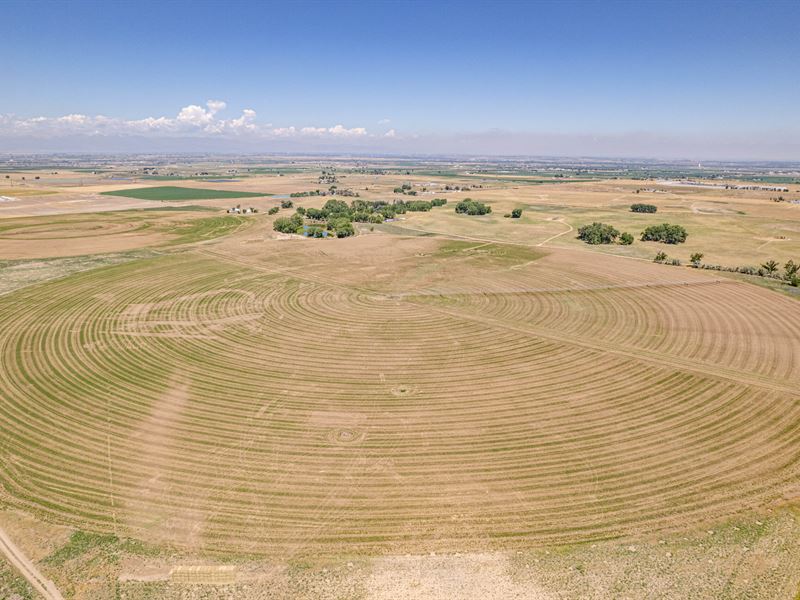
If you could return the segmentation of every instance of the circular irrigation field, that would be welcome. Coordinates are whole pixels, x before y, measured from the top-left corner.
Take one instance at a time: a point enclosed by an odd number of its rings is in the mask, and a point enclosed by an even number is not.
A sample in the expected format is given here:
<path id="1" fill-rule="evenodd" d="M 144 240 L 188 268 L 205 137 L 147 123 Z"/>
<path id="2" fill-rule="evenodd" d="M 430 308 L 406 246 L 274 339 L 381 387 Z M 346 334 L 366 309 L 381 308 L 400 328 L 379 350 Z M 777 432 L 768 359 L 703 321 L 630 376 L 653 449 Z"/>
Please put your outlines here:
<path id="1" fill-rule="evenodd" d="M 726 516 L 771 502 L 797 489 L 800 448 L 800 407 L 796 390 L 799 334 L 796 304 L 773 293 L 734 283 L 601 290 L 393 296 L 279 272 L 270 272 L 186 252 L 78 274 L 0 298 L 0 466 L 3 500 L 56 521 L 191 549 L 283 556 L 298 552 L 406 552 L 510 547 L 594 539 L 659 530 Z"/>

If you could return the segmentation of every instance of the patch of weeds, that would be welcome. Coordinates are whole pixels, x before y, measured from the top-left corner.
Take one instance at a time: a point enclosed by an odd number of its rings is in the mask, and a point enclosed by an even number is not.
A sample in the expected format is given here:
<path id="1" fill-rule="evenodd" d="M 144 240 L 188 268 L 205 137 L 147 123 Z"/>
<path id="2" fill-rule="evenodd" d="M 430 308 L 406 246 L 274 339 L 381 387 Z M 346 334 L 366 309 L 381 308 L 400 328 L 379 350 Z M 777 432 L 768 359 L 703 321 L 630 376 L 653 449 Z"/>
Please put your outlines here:
<path id="1" fill-rule="evenodd" d="M 68 542 L 63 546 L 44 559 L 44 563 L 54 566 L 60 566 L 68 561 L 79 557 L 96 548 L 102 548 L 106 550 L 119 544 L 119 538 L 113 534 L 100 534 L 79 530 L 72 533 Z"/>
<path id="2" fill-rule="evenodd" d="M 5 562 L 0 560 L 0 598 L 18 598 L 21 600 L 32 600 L 38 597 L 34 595 L 34 591 L 26 580 L 9 565 Z"/>

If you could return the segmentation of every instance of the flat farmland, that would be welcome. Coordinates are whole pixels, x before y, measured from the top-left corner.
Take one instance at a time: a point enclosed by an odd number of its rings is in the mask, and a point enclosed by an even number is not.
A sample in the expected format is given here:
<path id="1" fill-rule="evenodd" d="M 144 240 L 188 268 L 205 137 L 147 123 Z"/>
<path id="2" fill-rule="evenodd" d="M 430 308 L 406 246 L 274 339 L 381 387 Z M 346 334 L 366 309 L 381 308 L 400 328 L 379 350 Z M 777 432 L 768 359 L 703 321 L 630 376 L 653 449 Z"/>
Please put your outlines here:
<path id="1" fill-rule="evenodd" d="M 0 299 L 0 356 L 7 367 L 2 374 L 3 490 L 9 505 L 67 524 L 189 550 L 277 557 L 303 551 L 324 555 L 519 548 L 668 530 L 726 516 L 796 495 L 800 408 L 796 386 L 800 340 L 797 303 L 777 294 L 692 271 L 624 261 L 590 272 L 584 254 L 565 251 L 528 252 L 426 239 L 398 238 L 379 259 L 363 258 L 387 237 L 373 234 L 338 243 L 330 256 L 314 240 L 265 242 L 259 260 L 242 260 L 232 243 L 90 271 L 9 294 Z M 284 260 L 265 260 L 284 251 Z M 340 255 L 352 257 L 345 269 Z"/>
<path id="2" fill-rule="evenodd" d="M 800 494 L 800 306 L 796 298 L 707 270 L 654 264 L 651 257 L 664 248 L 672 257 L 705 250 L 713 261 L 748 264 L 795 257 L 794 206 L 753 191 L 683 190 L 645 194 L 632 179 L 526 183 L 520 178 L 354 173 L 337 174 L 338 185 L 366 201 L 447 198 L 447 204 L 425 212 L 407 212 L 386 223 L 357 223 L 354 238 L 322 240 L 275 232 L 272 223 L 299 208 L 322 208 L 330 197 L 288 195 L 325 188 L 315 171 L 253 173 L 224 187 L 254 194 L 255 216 L 224 215 L 233 199 L 182 200 L 152 208 L 152 200 L 103 195 L 143 185 L 94 178 L 88 186 L 10 200 L 0 224 L 0 428 L 0 526 L 68 598 L 172 598 L 171 568 L 214 574 L 214 564 L 236 582 L 227 592 L 247 597 L 346 597 L 367 598 L 434 597 L 437 586 L 456 585 L 437 597 L 531 597 L 649 597 L 654 579 L 661 597 L 784 598 L 795 594 L 800 553 L 796 507 Z M 691 236 L 684 245 L 589 246 L 574 237 L 576 228 L 596 219 L 635 232 L 647 223 L 683 223 Z M 485 217 L 455 214 L 454 205 L 468 196 L 493 207 Z M 0 589 L 22 589 L 12 569 L 0 568 Z M 654 202 L 656 215 L 631 214 L 632 201 Z M 419 192 L 416 199 L 393 191 L 405 183 Z M 220 183 L 192 180 L 192 188 L 211 190 Z M 514 208 L 524 209 L 520 220 L 503 217 Z M 472 190 L 445 190 L 469 182 Z"/>

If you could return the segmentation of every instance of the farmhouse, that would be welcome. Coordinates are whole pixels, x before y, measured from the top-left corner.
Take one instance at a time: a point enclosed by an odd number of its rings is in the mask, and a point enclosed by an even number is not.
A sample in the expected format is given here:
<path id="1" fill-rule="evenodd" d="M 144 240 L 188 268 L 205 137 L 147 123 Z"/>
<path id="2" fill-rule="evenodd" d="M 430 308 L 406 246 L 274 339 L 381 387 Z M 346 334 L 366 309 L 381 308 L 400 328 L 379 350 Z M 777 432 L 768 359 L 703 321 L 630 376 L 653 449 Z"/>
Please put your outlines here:
<path id="1" fill-rule="evenodd" d="M 242 208 L 239 206 L 235 206 L 237 207 L 232 207 L 227 210 L 227 214 L 254 214 L 258 210 L 252 207 Z"/>

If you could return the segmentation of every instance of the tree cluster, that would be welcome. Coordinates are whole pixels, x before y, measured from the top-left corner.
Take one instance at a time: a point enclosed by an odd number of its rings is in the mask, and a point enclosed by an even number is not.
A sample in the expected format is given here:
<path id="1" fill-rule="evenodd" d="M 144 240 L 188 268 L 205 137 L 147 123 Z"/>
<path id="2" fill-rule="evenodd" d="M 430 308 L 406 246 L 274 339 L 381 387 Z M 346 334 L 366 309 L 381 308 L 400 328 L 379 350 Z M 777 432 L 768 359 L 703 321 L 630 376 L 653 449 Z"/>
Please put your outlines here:
<path id="1" fill-rule="evenodd" d="M 657 213 L 657 208 L 655 205 L 642 203 L 636 203 L 631 205 L 630 210 L 637 213 Z"/>
<path id="2" fill-rule="evenodd" d="M 492 211 L 491 207 L 483 203 L 473 200 L 470 198 L 465 198 L 465 199 L 457 203 L 454 211 L 459 214 L 476 215 L 483 215 L 491 213 Z"/>
<path id="3" fill-rule="evenodd" d="M 295 214 L 290 218 L 278 218 L 274 224 L 274 230 L 286 233 L 297 233 L 312 237 L 325 237 L 320 231 L 329 231 L 339 237 L 345 237 L 356 234 L 352 222 L 379 224 L 400 214 L 411 212 L 429 211 L 434 207 L 446 205 L 447 200 L 439 198 L 428 201 L 395 201 L 391 203 L 384 201 L 354 200 L 349 204 L 343 200 L 333 199 L 328 200 L 321 209 L 298 207 Z M 306 220 L 311 224 L 306 224 Z"/>
<path id="4" fill-rule="evenodd" d="M 664 223 L 663 224 L 650 226 L 645 229 L 641 237 L 641 241 L 654 241 L 669 244 L 676 244 L 685 242 L 687 235 L 685 228 L 679 225 Z"/>
<path id="5" fill-rule="evenodd" d="M 633 243 L 634 239 L 633 235 L 627 232 L 620 233 L 616 228 L 608 224 L 597 222 L 593 222 L 592 224 L 583 226 L 578 229 L 578 238 L 591 245 L 609 244 L 618 243 L 622 245 L 629 245 Z"/>

